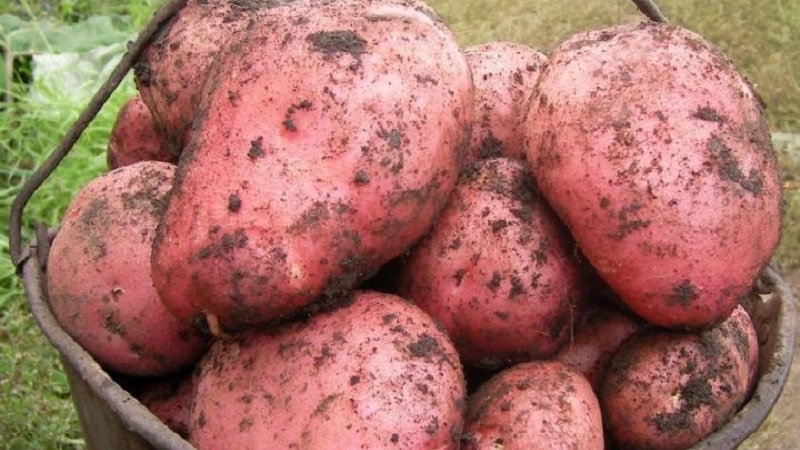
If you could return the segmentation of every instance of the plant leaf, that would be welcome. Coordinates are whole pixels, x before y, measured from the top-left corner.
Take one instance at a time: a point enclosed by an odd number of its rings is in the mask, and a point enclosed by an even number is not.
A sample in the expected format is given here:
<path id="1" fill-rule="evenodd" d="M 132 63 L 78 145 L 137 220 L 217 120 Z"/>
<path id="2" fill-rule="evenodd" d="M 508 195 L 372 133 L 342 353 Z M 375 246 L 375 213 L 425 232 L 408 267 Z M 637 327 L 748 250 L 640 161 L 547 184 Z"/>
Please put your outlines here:
<path id="1" fill-rule="evenodd" d="M 133 35 L 130 31 L 121 29 L 116 25 L 113 17 L 104 15 L 90 17 L 83 21 L 72 24 L 59 23 L 45 19 L 28 22 L 11 15 L 0 15 L 0 35 L 7 53 L 16 54 L 56 53 L 75 52 L 79 53 L 95 48 L 125 41 L 131 39 Z"/>

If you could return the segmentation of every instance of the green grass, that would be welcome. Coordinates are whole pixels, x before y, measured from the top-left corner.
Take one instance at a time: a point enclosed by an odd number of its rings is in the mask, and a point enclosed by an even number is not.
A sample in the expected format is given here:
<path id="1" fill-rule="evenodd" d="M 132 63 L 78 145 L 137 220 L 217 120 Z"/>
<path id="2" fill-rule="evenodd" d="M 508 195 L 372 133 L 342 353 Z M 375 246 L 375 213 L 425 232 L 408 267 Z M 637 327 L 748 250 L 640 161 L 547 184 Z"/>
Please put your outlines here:
<path id="1" fill-rule="evenodd" d="M 57 96 L 50 104 L 32 104 L 24 92 L 17 92 L 17 102 L 0 110 L 0 227 L 0 360 L 0 449 L 58 449 L 81 448 L 82 443 L 67 384 L 54 351 L 43 337 L 29 315 L 21 286 L 8 259 L 7 223 L 10 205 L 20 185 L 53 149 L 84 105 Z M 705 36 L 722 49 L 757 86 L 768 105 L 767 118 L 773 130 L 800 132 L 800 50 L 791 40 L 800 28 L 800 2 L 756 0 L 723 0 L 716 2 L 696 0 L 659 0 L 659 5 L 672 22 L 683 25 Z M 593 0 L 571 3 L 554 0 L 523 1 L 519 0 L 430 0 L 431 5 L 441 13 L 465 46 L 491 40 L 509 40 L 524 43 L 547 52 L 569 35 L 581 30 L 642 19 L 629 0 Z M 127 96 L 135 92 L 129 79 L 114 96 L 67 158 L 36 194 L 25 213 L 25 230 L 35 219 L 51 225 L 57 223 L 72 195 L 92 177 L 104 170 L 106 141 L 117 110 Z M 66 22 L 77 22 L 91 15 L 113 15 L 133 31 L 141 28 L 148 19 L 157 1 L 117 0 L 113 1 L 85 0 L 38 2 L 16 0 L 0 7 L 0 14 L 9 13 L 34 21 L 44 18 Z M 787 265 L 800 265 L 796 244 L 800 235 L 800 212 L 796 191 L 788 191 L 788 200 L 783 243 L 778 255 Z M 797 146 L 781 152 L 789 181 L 796 180 L 800 170 Z"/>

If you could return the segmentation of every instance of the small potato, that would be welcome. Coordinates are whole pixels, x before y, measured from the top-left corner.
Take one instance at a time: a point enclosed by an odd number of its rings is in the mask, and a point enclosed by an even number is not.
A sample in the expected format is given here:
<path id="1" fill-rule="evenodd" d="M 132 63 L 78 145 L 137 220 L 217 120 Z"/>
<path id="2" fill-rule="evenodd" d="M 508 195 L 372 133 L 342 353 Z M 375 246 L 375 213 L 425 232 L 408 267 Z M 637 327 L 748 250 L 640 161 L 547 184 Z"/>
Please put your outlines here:
<path id="1" fill-rule="evenodd" d="M 163 305 L 150 277 L 150 253 L 157 222 L 163 212 L 165 197 L 175 175 L 175 166 L 165 162 L 143 161 L 111 171 L 89 182 L 71 201 L 51 248 L 47 270 L 47 281 L 50 305 L 61 326 L 89 353 L 102 365 L 120 373 L 141 376 L 155 376 L 176 372 L 191 365 L 198 360 L 206 349 L 205 339 L 188 324 L 180 323 Z"/>
<path id="2" fill-rule="evenodd" d="M 420 309 L 400 297 L 371 291 L 355 291 L 348 305 L 312 316 L 308 321 L 292 323 L 270 331 L 247 330 L 231 340 L 217 340 L 199 366 L 198 384 L 190 420 L 190 441 L 201 450 L 310 449 L 377 449 L 438 450 L 457 449 L 462 426 L 466 394 L 462 368 L 452 344 L 444 331 Z"/>
<path id="3" fill-rule="evenodd" d="M 585 293 L 582 269 L 572 250 L 572 241 L 560 222 L 535 189 L 531 175 L 522 161 L 508 158 L 492 158 L 478 161 L 464 170 L 453 193 L 430 233 L 410 251 L 399 276 L 398 293 L 413 301 L 443 324 L 453 339 L 465 364 L 501 367 L 510 363 L 548 357 L 566 343 Z"/>
<path id="4" fill-rule="evenodd" d="M 149 110 L 139 95 L 135 95 L 124 104 L 118 114 L 111 132 L 107 152 L 107 165 L 110 170 L 142 161 L 159 161 L 177 163 L 178 155 L 169 151 L 165 144 L 165 140 L 162 133 L 156 124 Z"/>
<path id="5" fill-rule="evenodd" d="M 701 332 L 681 332 L 650 328 L 635 335 L 623 345 L 613 357 L 599 392 L 600 403 L 604 413 L 604 423 L 618 447 L 633 450 L 638 449 L 659 450 L 688 448 L 728 422 L 747 398 L 753 383 L 752 358 L 757 349 L 755 329 L 744 309 L 740 305 L 726 320 L 716 326 Z"/>
<path id="6" fill-rule="evenodd" d="M 469 399 L 462 445 L 463 450 L 566 450 L 570 449 L 591 450 L 603 450 L 604 440 L 600 408 L 596 396 L 585 378 L 559 362 L 549 361 L 538 361 L 519 364 L 504 370 L 482 385 Z"/>
<path id="7" fill-rule="evenodd" d="M 191 406 L 194 397 L 195 379 L 189 371 L 161 378 L 144 380 L 144 384 L 136 390 L 135 397 L 155 416 L 174 432 L 187 439 L 188 435 Z"/>
<path id="8" fill-rule="evenodd" d="M 530 98 L 534 91 L 541 70 L 547 63 L 547 56 L 523 44 L 508 42 L 490 42 L 469 47 L 464 50 L 472 71 L 475 88 L 474 113 L 474 123 L 470 148 L 462 163 L 466 165 L 480 159 L 503 156 L 520 159 L 524 158 L 524 125 L 529 108 Z"/>
<path id="9" fill-rule="evenodd" d="M 611 359 L 623 342 L 640 329 L 642 325 L 640 320 L 606 306 L 601 305 L 586 313 L 586 317 L 577 325 L 574 337 L 555 354 L 552 359 L 563 363 L 572 369 L 586 377 L 595 391 L 599 389 L 606 370 Z"/>

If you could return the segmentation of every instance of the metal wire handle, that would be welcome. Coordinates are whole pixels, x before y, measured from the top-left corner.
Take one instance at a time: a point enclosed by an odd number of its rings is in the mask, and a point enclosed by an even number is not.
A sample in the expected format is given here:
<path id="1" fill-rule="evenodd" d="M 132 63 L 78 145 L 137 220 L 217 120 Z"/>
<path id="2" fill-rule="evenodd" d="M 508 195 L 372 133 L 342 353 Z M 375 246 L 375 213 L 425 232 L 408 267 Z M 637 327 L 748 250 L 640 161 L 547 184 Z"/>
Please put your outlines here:
<path id="1" fill-rule="evenodd" d="M 633 0 L 640 12 L 641 12 L 650 20 L 654 22 L 664 23 L 668 22 L 667 18 L 662 14 L 659 8 L 653 1 L 649 0 Z"/>

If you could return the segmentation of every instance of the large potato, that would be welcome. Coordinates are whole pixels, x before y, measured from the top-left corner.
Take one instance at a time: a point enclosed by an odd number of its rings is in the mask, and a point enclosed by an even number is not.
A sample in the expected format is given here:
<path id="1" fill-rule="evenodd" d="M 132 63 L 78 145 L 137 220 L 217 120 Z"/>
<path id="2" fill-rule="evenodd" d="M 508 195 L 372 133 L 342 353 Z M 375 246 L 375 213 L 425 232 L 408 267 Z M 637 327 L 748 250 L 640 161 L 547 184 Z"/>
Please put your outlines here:
<path id="1" fill-rule="evenodd" d="M 562 449 L 599 450 L 604 449 L 604 440 L 600 406 L 594 392 L 585 378 L 559 362 L 549 361 L 536 361 L 516 365 L 502 371 L 487 381 L 469 397 L 462 448 L 466 450 L 558 450 Z"/>
<path id="2" fill-rule="evenodd" d="M 289 324 L 272 331 L 247 330 L 234 339 L 215 342 L 206 358 L 201 362 L 190 422 L 190 441 L 200 449 L 381 449 L 436 450 L 457 449 L 462 426 L 466 395 L 462 369 L 455 350 L 445 332 L 421 310 L 400 297 L 369 291 L 355 291 L 349 305 L 313 316 L 309 321 Z"/>
<path id="3" fill-rule="evenodd" d="M 695 33 L 669 24 L 642 23 L 579 34 L 562 43 L 550 56 L 550 63 L 542 73 L 527 125 L 527 155 L 542 192 L 570 229 L 584 254 L 605 280 L 635 312 L 652 323 L 669 327 L 704 328 L 725 318 L 746 293 L 775 248 L 779 238 L 781 196 L 778 166 L 757 96 L 728 60 Z"/>
<path id="4" fill-rule="evenodd" d="M 568 340 L 585 291 L 582 269 L 573 251 L 573 243 L 566 230 L 536 190 L 530 173 L 522 161 L 508 158 L 494 158 L 479 161 L 465 168 L 448 202 L 430 233 L 410 251 L 399 275 L 398 292 L 413 301 L 443 324 L 450 334 L 464 363 L 495 367 L 552 355 Z"/>
<path id="5" fill-rule="evenodd" d="M 755 375 L 753 358 L 758 358 L 758 344 L 754 327 L 743 307 L 737 307 L 724 322 L 701 332 L 680 332 L 653 328 L 640 332 L 624 343 L 612 359 L 598 394 L 604 415 L 604 423 L 619 448 L 657 450 L 688 448 L 728 422 L 748 397 Z"/>
<path id="6" fill-rule="evenodd" d="M 442 22 L 421 3 L 351 0 L 335 2 L 299 2 L 263 13 L 259 25 L 241 32 L 219 59 L 192 140 L 179 163 L 178 176 L 154 245 L 153 272 L 156 285 L 166 304 L 184 321 L 200 315 L 217 318 L 225 329 L 237 329 L 287 316 L 320 297 L 347 291 L 411 245 L 427 231 L 452 190 L 458 176 L 460 154 L 469 138 L 472 98 L 471 74 L 462 51 Z"/>
<path id="7" fill-rule="evenodd" d="M 175 173 L 175 166 L 166 162 L 144 161 L 111 171 L 91 181 L 77 193 L 70 203 L 54 241 L 48 258 L 47 279 L 50 305 L 61 326 L 89 353 L 106 368 L 125 374 L 147 376 L 168 374 L 189 366 L 199 359 L 206 348 L 205 340 L 187 324 L 179 322 L 162 304 L 150 276 L 150 253 L 156 225 L 163 212 L 165 197 Z"/>

